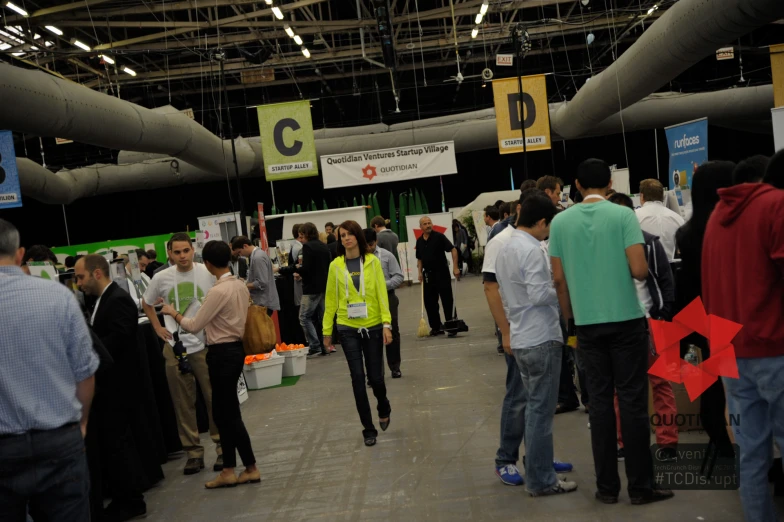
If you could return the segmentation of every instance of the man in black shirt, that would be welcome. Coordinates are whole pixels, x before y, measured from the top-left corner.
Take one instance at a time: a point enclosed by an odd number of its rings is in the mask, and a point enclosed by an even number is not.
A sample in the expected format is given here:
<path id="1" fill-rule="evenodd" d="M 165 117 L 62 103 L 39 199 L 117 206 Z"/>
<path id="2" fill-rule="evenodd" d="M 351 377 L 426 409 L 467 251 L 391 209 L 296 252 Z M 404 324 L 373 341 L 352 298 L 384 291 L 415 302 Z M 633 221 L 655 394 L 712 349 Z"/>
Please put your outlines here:
<path id="1" fill-rule="evenodd" d="M 424 303 L 431 329 L 431 336 L 444 334 L 441 323 L 438 303 L 439 295 L 444 309 L 445 321 L 453 319 L 454 304 L 448 263 L 444 253 L 451 253 L 453 264 L 453 273 L 458 280 L 461 274 L 458 265 L 457 250 L 444 234 L 433 230 L 432 220 L 428 216 L 420 219 L 422 234 L 416 243 L 416 252 L 419 280 L 423 285 Z M 456 335 L 457 331 L 449 333 L 450 337 Z"/>

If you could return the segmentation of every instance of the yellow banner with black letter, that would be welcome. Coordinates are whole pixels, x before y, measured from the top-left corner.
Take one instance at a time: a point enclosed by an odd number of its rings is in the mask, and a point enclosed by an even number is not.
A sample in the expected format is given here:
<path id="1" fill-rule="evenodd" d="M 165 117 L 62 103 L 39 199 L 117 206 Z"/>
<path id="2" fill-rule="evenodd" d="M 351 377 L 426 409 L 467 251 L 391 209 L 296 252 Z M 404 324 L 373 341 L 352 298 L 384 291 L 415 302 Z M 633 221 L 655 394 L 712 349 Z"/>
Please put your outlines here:
<path id="1" fill-rule="evenodd" d="M 549 114 L 545 76 L 540 75 L 522 77 L 522 104 L 524 108 L 521 117 L 519 84 L 516 77 L 492 81 L 497 127 L 498 146 L 500 154 L 506 154 L 523 152 L 523 126 L 525 130 L 525 152 L 551 149 Z"/>
<path id="2" fill-rule="evenodd" d="M 314 176 L 318 176 L 318 168 L 309 100 L 257 106 L 265 175 L 268 181 Z"/>

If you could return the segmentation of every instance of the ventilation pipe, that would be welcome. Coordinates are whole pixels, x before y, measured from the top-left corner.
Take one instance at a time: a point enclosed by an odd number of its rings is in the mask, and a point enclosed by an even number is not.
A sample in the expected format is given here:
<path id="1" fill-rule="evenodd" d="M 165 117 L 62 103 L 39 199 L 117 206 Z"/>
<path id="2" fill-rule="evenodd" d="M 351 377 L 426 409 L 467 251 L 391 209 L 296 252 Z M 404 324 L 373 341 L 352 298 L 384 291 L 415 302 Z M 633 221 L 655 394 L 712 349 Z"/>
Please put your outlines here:
<path id="1" fill-rule="evenodd" d="M 224 179 L 225 174 L 216 175 L 170 157 L 140 152 L 120 151 L 117 165 L 97 165 L 54 173 L 26 158 L 17 158 L 23 194 L 45 203 L 68 204 L 80 198 L 107 193 L 156 188 Z M 349 128 L 315 130 L 317 155 L 336 154 L 453 140 L 457 153 L 498 148 L 494 108 L 392 125 L 379 124 Z M 773 89 L 771 85 L 758 87 L 738 88 L 709 93 L 695 94 L 666 93 L 653 95 L 622 111 L 626 131 L 661 128 L 673 124 L 707 116 L 712 125 L 749 128 L 762 122 L 770 132 L 770 110 L 773 106 Z M 620 115 L 616 114 L 597 125 L 586 135 L 595 136 L 619 133 L 622 129 Z M 237 140 L 238 154 L 254 153 L 261 158 L 259 139 Z M 559 103 L 550 105 L 551 119 L 563 104 Z M 553 134 L 552 141 L 561 140 L 560 136 Z"/>
<path id="2" fill-rule="evenodd" d="M 92 90 L 75 83 L 38 71 L 0 64 L 0 90 L 4 106 L 0 114 L 0 128 L 37 135 L 66 137 L 75 141 L 113 149 L 142 151 L 176 157 L 204 171 L 220 174 L 233 169 L 230 140 L 222 140 L 193 120 L 171 107 L 152 110 Z M 237 146 L 237 157 L 241 176 L 261 171 L 261 158 L 248 147 Z"/>
<path id="3" fill-rule="evenodd" d="M 609 67 L 583 86 L 572 100 L 560 108 L 551 120 L 553 130 L 565 138 L 574 138 L 586 135 L 597 125 L 624 107 L 630 106 L 658 89 L 700 60 L 714 53 L 717 49 L 759 27 L 784 18 L 784 0 L 680 0 L 674 4 L 640 36 L 638 40 Z"/>

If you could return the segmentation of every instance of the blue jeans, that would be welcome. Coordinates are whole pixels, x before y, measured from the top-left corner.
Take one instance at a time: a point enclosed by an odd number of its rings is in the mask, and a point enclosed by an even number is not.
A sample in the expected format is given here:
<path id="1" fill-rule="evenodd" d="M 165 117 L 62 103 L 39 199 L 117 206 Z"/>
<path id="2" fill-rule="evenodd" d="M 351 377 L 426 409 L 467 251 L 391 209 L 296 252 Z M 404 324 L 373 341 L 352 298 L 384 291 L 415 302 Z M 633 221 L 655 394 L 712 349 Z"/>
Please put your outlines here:
<path id="1" fill-rule="evenodd" d="M 90 484 L 84 444 L 78 423 L 53 430 L 27 433 L 22 435 L 0 438 L 0 518 L 13 522 L 24 522 L 28 508 L 35 520 L 54 520 L 66 522 L 82 522 L 90 520 L 89 488 Z"/>
<path id="2" fill-rule="evenodd" d="M 772 446 L 774 436 L 780 448 L 784 448 L 784 371 L 784 356 L 763 358 L 737 358 L 739 379 L 723 378 L 727 393 L 729 411 L 738 421 L 739 426 L 733 426 L 736 442 L 740 449 L 740 493 L 745 519 L 749 522 L 763 521 L 772 522 L 778 519 L 768 484 L 768 471 L 773 461 Z"/>
<path id="3" fill-rule="evenodd" d="M 321 339 L 322 325 L 325 308 L 325 294 L 307 294 L 302 296 L 301 301 L 299 319 L 309 345 L 309 353 L 318 353 L 324 351 L 321 345 Z"/>
<path id="4" fill-rule="evenodd" d="M 525 424 L 525 406 L 527 398 L 521 375 L 514 357 L 509 355 L 505 354 L 507 367 L 506 386 L 506 392 L 503 402 L 500 427 L 500 444 L 496 456 L 496 466 L 500 467 L 512 464 L 516 464 L 519 459 L 519 449 L 523 441 Z"/>
<path id="5" fill-rule="evenodd" d="M 524 400 L 525 414 L 525 449 L 526 453 L 525 474 L 528 490 L 533 493 L 538 493 L 555 485 L 558 480 L 553 467 L 554 454 L 553 445 L 553 424 L 559 386 L 563 343 L 559 340 L 545 343 L 531 348 L 512 349 L 521 374 L 526 396 Z"/>

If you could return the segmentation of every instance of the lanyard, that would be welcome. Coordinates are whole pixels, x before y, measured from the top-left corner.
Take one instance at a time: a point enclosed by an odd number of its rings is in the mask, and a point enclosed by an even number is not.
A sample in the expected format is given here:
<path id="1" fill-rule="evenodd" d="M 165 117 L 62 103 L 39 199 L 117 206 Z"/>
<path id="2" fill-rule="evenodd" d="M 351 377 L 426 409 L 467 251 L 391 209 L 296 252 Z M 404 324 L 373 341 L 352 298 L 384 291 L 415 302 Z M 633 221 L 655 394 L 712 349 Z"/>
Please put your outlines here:
<path id="1" fill-rule="evenodd" d="M 365 296 L 364 271 L 364 264 L 360 256 L 360 293 L 364 302 Z M 349 301 L 349 280 L 351 276 L 346 267 L 345 274 L 345 281 L 344 279 L 347 302 Z M 352 284 L 353 287 L 353 281 Z"/>
<path id="2" fill-rule="evenodd" d="M 583 202 L 593 199 L 598 200 L 605 200 L 605 198 L 599 195 L 594 194 L 592 195 L 591 195 L 584 197 Z"/>

